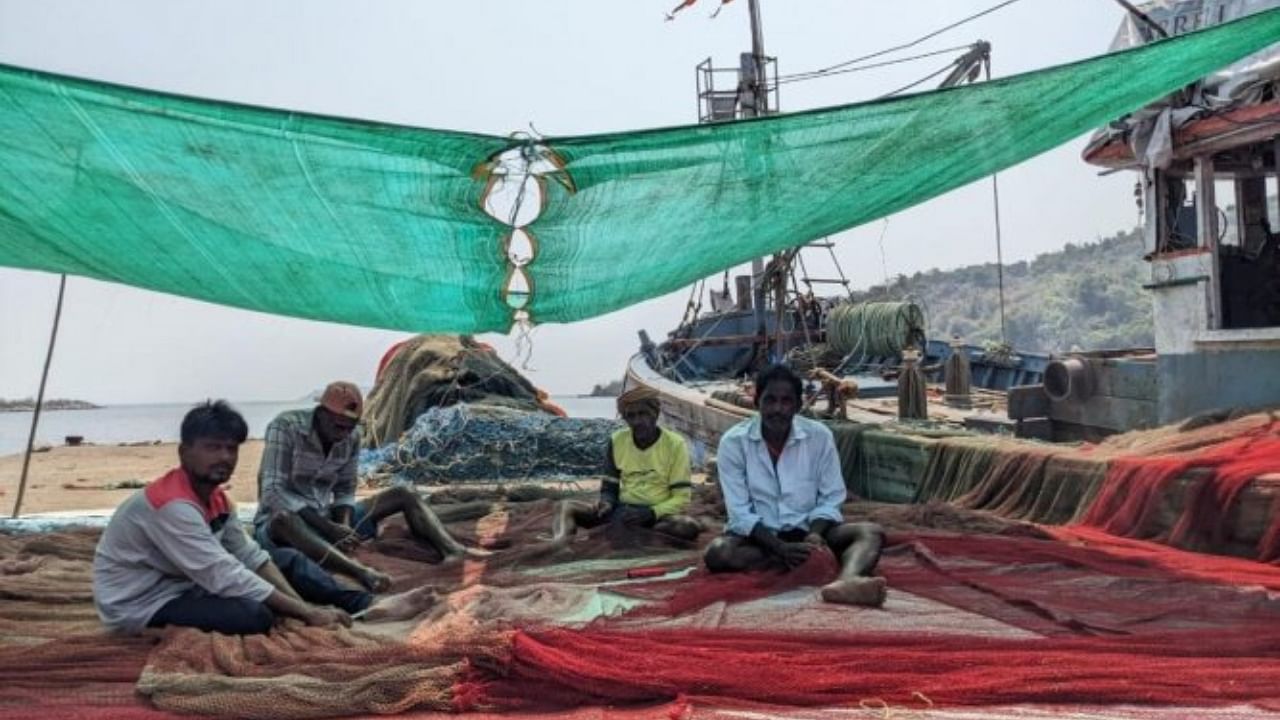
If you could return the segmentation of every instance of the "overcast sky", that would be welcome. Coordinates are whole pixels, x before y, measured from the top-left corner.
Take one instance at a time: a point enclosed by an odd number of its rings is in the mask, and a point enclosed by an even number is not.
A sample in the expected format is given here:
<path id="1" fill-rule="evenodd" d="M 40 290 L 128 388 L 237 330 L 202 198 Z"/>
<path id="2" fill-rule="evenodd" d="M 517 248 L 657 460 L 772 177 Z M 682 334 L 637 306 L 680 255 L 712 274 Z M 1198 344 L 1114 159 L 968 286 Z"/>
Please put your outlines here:
<path id="1" fill-rule="evenodd" d="M 694 65 L 709 57 L 728 67 L 750 46 L 746 0 L 737 0 L 712 20 L 713 0 L 663 21 L 674 0 L 273 0 L 0 0 L 0 62 L 183 94 L 421 126 L 503 134 L 530 128 L 547 135 L 583 134 L 695 122 Z M 404 334 L 268 316 L 72 277 L 48 394 L 112 404 L 181 401 L 213 396 L 242 401 L 297 398 L 337 377 L 368 385 L 381 352 Z M 1001 180 L 1005 260 L 1029 259 L 1070 242 L 1090 241 L 1137 224 L 1132 174 L 1102 176 L 1079 160 L 1082 138 L 1003 174 Z M 914 38 L 993 4 L 996 0 L 762 0 L 766 53 L 777 56 L 783 74 L 816 69 Z M 838 235 L 838 257 L 859 287 L 902 273 L 995 260 L 990 184 L 984 180 L 896 216 Z M 995 74 L 1008 75 L 1104 53 L 1123 15 L 1113 0 L 1023 0 L 921 46 L 936 50 L 984 39 L 992 42 Z M 594 383 L 620 377 L 642 327 L 658 338 L 676 323 L 688 294 L 680 292 L 592 320 L 534 330 L 529 376 L 555 394 L 585 392 Z M 0 398 L 35 395 L 56 295 L 57 276 L 0 268 Z M 784 112 L 868 99 L 931 73 L 948 60 L 935 59 L 783 87 Z M 510 359 L 516 356 L 515 337 L 487 336 Z"/>

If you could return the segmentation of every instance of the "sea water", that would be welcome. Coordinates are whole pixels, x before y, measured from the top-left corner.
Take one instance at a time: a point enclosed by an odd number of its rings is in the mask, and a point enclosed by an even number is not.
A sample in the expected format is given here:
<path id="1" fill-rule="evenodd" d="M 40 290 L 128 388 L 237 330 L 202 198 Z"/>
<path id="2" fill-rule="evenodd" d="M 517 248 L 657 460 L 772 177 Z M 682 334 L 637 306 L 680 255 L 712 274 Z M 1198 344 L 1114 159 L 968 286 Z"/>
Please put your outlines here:
<path id="1" fill-rule="evenodd" d="M 36 445 L 63 445 L 67 436 L 82 436 L 87 443 L 106 444 L 158 441 L 177 442 L 181 420 L 194 403 L 167 404 L 110 406 L 89 410 L 44 410 L 40 415 L 36 436 Z M 232 403 L 244 416 L 249 426 L 250 438 L 262 438 L 268 423 L 281 412 L 311 405 L 301 401 L 287 402 L 250 402 Z M 22 452 L 25 448 L 32 418 L 32 412 L 0 412 L 0 455 Z M 560 396 L 551 398 L 573 417 L 615 417 L 614 398 Z"/>

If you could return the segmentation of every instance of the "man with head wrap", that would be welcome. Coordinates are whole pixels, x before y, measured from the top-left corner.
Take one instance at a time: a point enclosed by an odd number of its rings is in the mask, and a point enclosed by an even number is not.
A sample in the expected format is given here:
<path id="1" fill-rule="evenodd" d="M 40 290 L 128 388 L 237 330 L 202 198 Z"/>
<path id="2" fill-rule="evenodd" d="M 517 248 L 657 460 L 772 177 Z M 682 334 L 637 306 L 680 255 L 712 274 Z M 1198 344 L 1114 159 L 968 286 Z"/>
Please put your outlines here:
<path id="1" fill-rule="evenodd" d="M 613 433 L 606 449 L 605 473 L 608 477 L 602 483 L 598 502 L 565 501 L 558 509 L 553 528 L 554 540 L 563 541 L 573 534 L 578 527 L 591 528 L 607 523 L 616 523 L 628 529 L 646 528 L 681 539 L 692 540 L 702 529 L 696 521 L 682 514 L 688 507 L 691 496 L 690 463 L 686 444 L 681 436 L 658 425 L 660 406 L 657 391 L 638 386 L 618 397 L 618 412 L 628 427 Z"/>

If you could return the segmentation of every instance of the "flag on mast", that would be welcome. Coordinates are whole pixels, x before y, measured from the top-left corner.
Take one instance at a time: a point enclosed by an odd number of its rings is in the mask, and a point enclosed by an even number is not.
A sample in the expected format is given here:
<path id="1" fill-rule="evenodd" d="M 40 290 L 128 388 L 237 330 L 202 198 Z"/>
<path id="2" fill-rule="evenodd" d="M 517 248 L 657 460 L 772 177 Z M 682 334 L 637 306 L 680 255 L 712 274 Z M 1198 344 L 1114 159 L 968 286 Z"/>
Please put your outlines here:
<path id="1" fill-rule="evenodd" d="M 683 0 L 665 16 L 668 21 L 674 20 L 677 13 L 696 4 L 699 0 Z M 721 0 L 720 5 L 712 15 L 713 18 L 717 16 L 723 7 L 734 0 Z"/>

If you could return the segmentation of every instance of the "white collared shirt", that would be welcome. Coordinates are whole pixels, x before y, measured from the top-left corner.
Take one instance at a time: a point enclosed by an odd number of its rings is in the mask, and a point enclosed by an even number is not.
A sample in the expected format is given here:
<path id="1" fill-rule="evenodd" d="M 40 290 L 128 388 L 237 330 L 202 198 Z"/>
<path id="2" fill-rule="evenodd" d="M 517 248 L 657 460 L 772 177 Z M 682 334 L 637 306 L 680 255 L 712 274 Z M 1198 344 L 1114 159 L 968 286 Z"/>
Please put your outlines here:
<path id="1" fill-rule="evenodd" d="M 840 507 L 847 496 L 832 432 L 821 423 L 799 416 L 794 417 L 791 431 L 775 467 L 761 433 L 761 418 L 757 415 L 736 425 L 721 437 L 717 455 L 717 469 L 728 516 L 727 532 L 747 537 L 758 522 L 773 533 L 784 530 L 797 529 L 807 531 L 814 520 L 825 519 L 838 523 L 843 521 Z"/>

